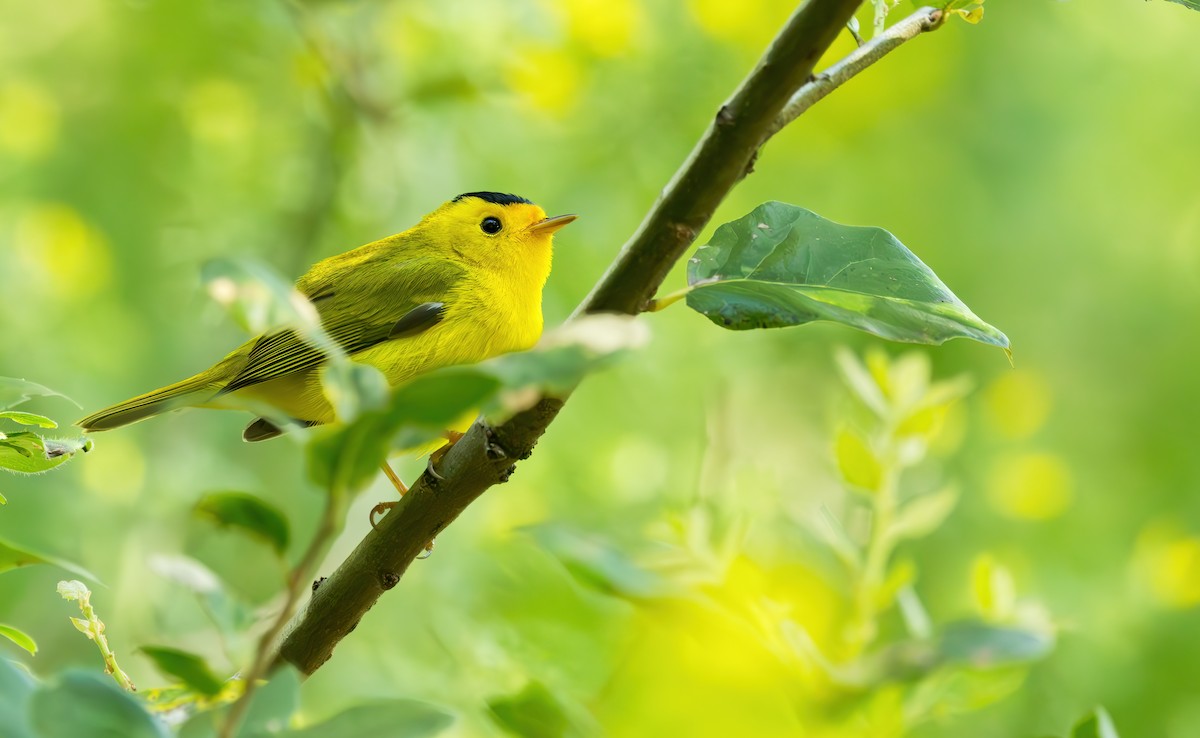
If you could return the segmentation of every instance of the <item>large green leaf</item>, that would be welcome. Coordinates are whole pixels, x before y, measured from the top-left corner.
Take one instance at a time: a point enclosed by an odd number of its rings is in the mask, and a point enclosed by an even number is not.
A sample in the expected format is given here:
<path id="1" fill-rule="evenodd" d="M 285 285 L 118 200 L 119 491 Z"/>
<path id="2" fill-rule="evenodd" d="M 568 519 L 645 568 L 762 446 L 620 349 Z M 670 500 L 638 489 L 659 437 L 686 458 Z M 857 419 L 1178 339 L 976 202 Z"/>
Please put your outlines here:
<path id="1" fill-rule="evenodd" d="M 267 543 L 280 555 L 286 552 L 290 537 L 288 520 L 280 509 L 253 495 L 241 492 L 220 492 L 207 494 L 199 500 L 193 510 L 195 515 L 211 520 L 224 527 L 235 528 Z"/>
<path id="2" fill-rule="evenodd" d="M 169 738 L 170 734 L 165 725 L 147 712 L 137 700 L 100 675 L 82 672 L 70 672 L 63 676 L 57 685 L 45 687 L 34 693 L 31 699 L 31 721 L 39 738 L 146 738 Z"/>
<path id="3" fill-rule="evenodd" d="M 223 681 L 216 676 L 203 658 L 195 654 L 170 647 L 150 646 L 142 646 L 139 650 L 154 662 L 157 668 L 163 673 L 178 679 L 195 692 L 211 697 L 219 693 L 223 686 Z"/>
<path id="4" fill-rule="evenodd" d="M 6 434 L 0 433 L 0 469 L 21 474 L 35 474 L 47 471 L 67 462 L 78 452 L 88 453 L 93 446 L 93 442 L 88 438 L 66 439 L 49 439 L 32 432 L 22 431 L 16 433 Z"/>
<path id="5" fill-rule="evenodd" d="M 1184 6 L 1193 10 L 1200 11 L 1200 0 L 1169 0 L 1171 1 Z"/>
<path id="6" fill-rule="evenodd" d="M 1003 333 L 976 317 L 930 269 L 889 232 L 875 227 L 845 226 L 823 218 L 803 208 L 777 201 L 760 205 L 747 216 L 719 227 L 709 243 L 699 248 L 688 264 L 687 304 L 717 324 L 735 330 L 792 326 L 822 320 L 842 323 L 891 340 L 937 345 L 952 338 L 965 337 L 1007 349 L 1010 343 Z"/>
<path id="7" fill-rule="evenodd" d="M 19 546 L 0 538 L 0 573 L 13 569 L 25 566 L 39 564 L 50 564 L 98 583 L 98 578 L 80 566 L 60 558 L 54 556 L 33 551 L 27 548 Z"/>
<path id="8" fill-rule="evenodd" d="M 29 701 L 37 686 L 36 682 L 21 665 L 0 657 L 0 738 L 29 738 L 33 735 L 29 720 Z"/>

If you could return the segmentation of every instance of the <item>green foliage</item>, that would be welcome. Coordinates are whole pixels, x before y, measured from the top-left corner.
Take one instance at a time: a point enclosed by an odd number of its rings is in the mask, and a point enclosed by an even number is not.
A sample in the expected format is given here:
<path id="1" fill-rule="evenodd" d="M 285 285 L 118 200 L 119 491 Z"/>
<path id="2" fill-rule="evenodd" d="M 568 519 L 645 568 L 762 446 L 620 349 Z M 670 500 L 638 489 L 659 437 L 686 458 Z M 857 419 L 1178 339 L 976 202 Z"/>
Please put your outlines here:
<path id="1" fill-rule="evenodd" d="M 870 497 L 844 488 L 831 449 L 842 426 L 867 434 L 895 398 L 876 383 L 912 388 L 896 365 L 862 369 L 876 408 L 838 406 L 826 358 L 834 342 L 872 340 L 834 326 L 814 326 L 800 343 L 788 332 L 725 333 L 682 314 L 650 317 L 657 339 L 647 352 L 582 386 L 514 482 L 487 495 L 383 598 L 303 691 L 301 710 L 287 718 L 313 730 L 378 694 L 453 705 L 455 735 L 498 734 L 487 701 L 536 681 L 564 708 L 584 704 L 604 735 L 1032 736 L 1104 698 L 1126 735 L 1200 735 L 1192 688 L 1200 607 L 1195 451 L 1197 270 L 1196 137 L 1167 135 L 1163 121 L 1200 120 L 1193 73 L 1200 65 L 1194 14 L 1162 3 L 1015 3 L 1001 3 L 1005 21 L 973 29 L 953 18 L 867 71 L 773 140 L 712 222 L 715 227 L 774 197 L 900 234 L 978 314 L 996 320 L 1022 349 L 1017 372 L 961 341 L 929 354 L 936 376 L 967 373 L 979 389 L 954 405 L 912 408 L 896 431 L 927 447 L 925 461 L 903 473 L 893 533 L 911 510 L 920 534 L 950 505 L 938 490 L 959 489 L 950 517 L 923 537 L 903 536 L 881 578 L 879 632 L 857 675 L 836 670 L 869 527 Z M 544 304 L 548 326 L 559 324 L 590 289 L 714 112 L 797 3 L 639 0 L 491 3 L 467 24 L 457 3 L 75 3 L 12 3 L 5 13 L 0 109 L 0 259 L 0 369 L 40 379 L 96 408 L 203 368 L 245 339 L 195 291 L 200 264 L 215 256 L 245 255 L 293 277 L 316 260 L 403 229 L 455 192 L 491 187 L 527 195 L 552 212 L 579 212 L 580 221 L 560 233 Z M 295 550 L 325 501 L 303 477 L 299 437 L 245 447 L 237 413 L 190 411 L 97 436 L 99 451 L 40 476 L 1 474 L 0 537 L 85 563 L 111 586 L 95 594 L 120 656 L 141 640 L 190 648 L 220 670 L 242 666 L 282 585 L 272 551 L 195 526 L 188 513 L 205 490 L 252 490 L 288 514 Z M 960 664 L 926 668 L 949 618 L 1023 630 L 1038 599 L 1050 599 L 1067 630 L 1047 663 L 976 671 Z M 38 658 L 1 645 L 47 678 L 82 645 L 40 569 L 0 575 L 0 620 L 37 634 Z M 40 687 L 24 670 L 0 659 L 0 735 L 31 738 L 26 697 Z M 51 390 L 0 381 L 0 403 L 68 424 Z M 392 494 L 381 477 L 349 516 L 337 552 L 369 532 L 364 506 Z M 1072 493 L 1018 469 L 1030 453 L 1054 462 Z M 371 378 L 330 373 L 327 390 L 347 383 L 351 399 L 369 395 Z M 140 656 L 128 664 L 144 695 L 160 675 Z M 548 525 L 585 540 L 552 548 L 539 537 Z M 1005 503 L 1011 494 L 1046 500 L 1037 517 Z M 418 474 L 424 460 L 397 459 L 403 477 Z M 53 433 L 3 420 L 0 432 Z M 859 675 L 894 679 L 846 691 Z M 828 59 L 854 49 L 847 33 Z M 939 717 L 914 727 L 904 712 Z M 871 3 L 858 15 L 869 36 Z"/>
<path id="2" fill-rule="evenodd" d="M 200 694 L 211 697 L 216 695 L 222 690 L 223 682 L 212 671 L 203 657 L 174 648 L 155 646 L 142 646 L 138 650 L 148 657 L 162 673 L 176 678 L 183 682 L 186 687 Z"/>
<path id="3" fill-rule="evenodd" d="M 318 485 L 331 490 L 357 490 L 377 475 L 380 463 L 392 451 L 417 448 L 440 438 L 445 430 L 480 412 L 497 422 L 523 409 L 542 392 L 562 392 L 570 389 L 589 373 L 610 365 L 615 357 L 645 342 L 645 332 L 631 318 L 612 316 L 588 316 L 544 337 L 538 346 L 530 351 L 505 355 L 475 365 L 449 367 L 423 375 L 394 389 L 384 407 L 364 413 L 352 422 L 337 427 L 317 430 L 308 450 L 309 475 Z"/>
<path id="4" fill-rule="evenodd" d="M 423 738 L 439 734 L 453 722 L 453 716 L 441 709 L 429 704 L 414 700 L 395 699 L 363 703 L 350 708 L 326 721 L 304 728 L 290 730 L 283 733 L 288 738 L 356 738 L 360 736 L 377 736 L 394 735 L 406 738 Z"/>
<path id="5" fill-rule="evenodd" d="M 57 423 L 47 417 L 31 413 L 27 413 L 18 411 L 9 410 L 7 411 L 0 411 L 0 419 L 5 419 L 14 421 L 23 425 L 36 425 L 45 428 L 57 428 Z"/>
<path id="6" fill-rule="evenodd" d="M 0 636 L 10 641 L 25 650 L 31 655 L 36 655 L 37 651 L 37 646 L 34 640 L 29 635 L 14 627 L 0 623 Z"/>
<path id="7" fill-rule="evenodd" d="M 820 320 L 842 323 L 891 340 L 938 345 L 952 338 L 964 337 L 1008 349 L 1008 337 L 973 314 L 928 267 L 891 234 L 881 228 L 846 226 L 829 221 L 803 208 L 779 202 L 767 202 L 741 218 L 718 227 L 711 240 L 699 249 L 688 263 L 688 305 L 717 324 L 733 330 L 793 326 Z"/>
<path id="8" fill-rule="evenodd" d="M 512 735 L 522 738 L 563 738 L 566 734 L 570 724 L 567 714 L 551 692 L 543 685 L 537 682 L 530 682 L 519 692 L 513 695 L 489 700 L 488 707 L 496 723 Z"/>
<path id="9" fill-rule="evenodd" d="M 7 377 L 0 377 L 0 410 L 11 408 L 35 397 L 58 397 L 70 400 L 61 394 L 42 385 L 22 379 Z"/>
<path id="10" fill-rule="evenodd" d="M 1196 0 L 1171 0 L 1169 1 L 1177 3 L 1193 10 L 1200 11 L 1200 1 Z"/>
<path id="11" fill-rule="evenodd" d="M 0 538 L 0 573 L 13 569 L 29 565 L 46 564 L 56 566 L 64 570 L 95 582 L 99 582 L 97 577 L 79 565 L 56 556 L 34 551 L 27 547 L 18 545 Z"/>
<path id="12" fill-rule="evenodd" d="M 199 500 L 193 510 L 195 515 L 212 521 L 221 526 L 237 529 L 263 541 L 270 546 L 281 556 L 286 553 L 290 536 L 288 521 L 284 513 L 273 505 L 251 494 L 240 492 L 218 492 L 207 494 Z"/>
<path id="13" fill-rule="evenodd" d="M 86 438 L 64 439 L 50 439 L 29 431 L 6 432 L 0 429 L 0 469 L 19 474 L 38 474 L 55 468 L 70 460 L 78 452 L 86 453 L 92 449 L 92 442 Z M 43 415 L 10 409 L 34 397 L 64 397 L 56 392 L 38 384 L 15 378 L 0 377 L 0 420 L 26 426 L 35 426 L 52 429 L 58 426 L 55 421 Z M 0 494 L 0 505 L 7 501 Z"/>
<path id="14" fill-rule="evenodd" d="M 32 738 L 33 734 L 29 719 L 29 701 L 38 684 L 30 675 L 27 670 L 15 662 L 0 657 L 0 715 L 3 719 L 0 723 L 0 736 L 7 738 Z"/>
<path id="15" fill-rule="evenodd" d="M 1113 722 L 1107 711 L 1102 707 L 1097 707 L 1091 714 L 1083 718 L 1073 727 L 1070 738 L 1120 738 Z"/>
<path id="16" fill-rule="evenodd" d="M 29 719 L 37 738 L 77 738 L 81 736 L 100 738 L 167 738 L 171 734 L 164 724 L 145 710 L 135 697 L 99 675 L 89 672 L 68 672 L 55 682 L 42 687 L 29 697 Z"/>

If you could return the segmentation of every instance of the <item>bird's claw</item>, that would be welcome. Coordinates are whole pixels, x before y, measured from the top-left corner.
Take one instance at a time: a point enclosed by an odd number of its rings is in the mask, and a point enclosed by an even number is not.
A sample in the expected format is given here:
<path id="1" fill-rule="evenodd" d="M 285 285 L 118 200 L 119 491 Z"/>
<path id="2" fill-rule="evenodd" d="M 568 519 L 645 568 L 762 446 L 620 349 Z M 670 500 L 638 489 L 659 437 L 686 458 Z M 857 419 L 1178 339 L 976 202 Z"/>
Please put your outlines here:
<path id="1" fill-rule="evenodd" d="M 446 478 L 437 471 L 434 465 L 435 463 L 433 456 L 431 455 L 427 462 L 425 473 L 430 479 L 430 483 L 435 485 L 439 482 L 444 480 Z"/>
<path id="2" fill-rule="evenodd" d="M 424 560 L 429 558 L 432 554 L 435 544 L 435 540 L 431 540 L 424 546 L 424 552 L 415 557 L 419 560 Z"/>
<path id="3" fill-rule="evenodd" d="M 399 502 L 381 502 L 373 507 L 369 514 L 370 523 L 372 528 L 378 530 L 378 523 L 375 516 L 384 514 L 392 508 L 396 506 Z"/>

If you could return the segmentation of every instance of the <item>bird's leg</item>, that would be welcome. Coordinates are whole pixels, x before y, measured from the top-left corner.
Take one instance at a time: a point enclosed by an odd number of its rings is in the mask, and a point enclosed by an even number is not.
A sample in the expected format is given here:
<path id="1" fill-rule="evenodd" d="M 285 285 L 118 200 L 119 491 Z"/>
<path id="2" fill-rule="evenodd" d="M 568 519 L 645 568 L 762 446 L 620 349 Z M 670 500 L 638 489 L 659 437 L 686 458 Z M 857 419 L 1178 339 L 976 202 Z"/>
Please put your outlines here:
<path id="1" fill-rule="evenodd" d="M 408 491 L 408 487 L 400 478 L 385 459 L 379 466 L 400 495 L 402 498 Z M 371 509 L 371 527 L 378 530 L 379 526 L 375 516 L 382 515 L 396 506 L 398 502 L 380 503 Z M 429 558 L 433 552 L 433 541 L 425 543 L 425 552 L 416 558 L 424 559 Z M 457 436 L 462 438 L 462 432 Z"/>
<path id="2" fill-rule="evenodd" d="M 401 497 L 407 493 L 408 488 L 390 466 L 390 465 L 385 459 L 381 464 L 382 469 Z M 372 508 L 369 515 L 369 518 L 372 528 L 377 528 L 377 524 L 376 517 L 386 512 L 395 506 L 398 502 L 381 502 Z"/>
<path id="3" fill-rule="evenodd" d="M 445 478 L 436 470 L 435 465 L 439 463 L 452 446 L 464 437 L 464 433 L 451 430 L 443 431 L 443 436 L 448 442 L 431 453 L 427 461 L 426 474 L 429 475 L 434 482 L 441 481 Z"/>

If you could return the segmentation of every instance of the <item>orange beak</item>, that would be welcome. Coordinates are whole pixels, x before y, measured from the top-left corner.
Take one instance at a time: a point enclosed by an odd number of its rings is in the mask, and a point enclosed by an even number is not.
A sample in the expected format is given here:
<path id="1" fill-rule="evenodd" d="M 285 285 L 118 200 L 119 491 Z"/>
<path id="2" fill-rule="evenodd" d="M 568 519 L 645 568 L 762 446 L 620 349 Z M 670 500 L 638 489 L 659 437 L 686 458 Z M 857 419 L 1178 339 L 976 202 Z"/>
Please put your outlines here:
<path id="1" fill-rule="evenodd" d="M 562 215 L 546 218 L 529 226 L 527 230 L 540 235 L 543 234 L 549 235 L 576 220 L 577 216 L 573 214 Z"/>

